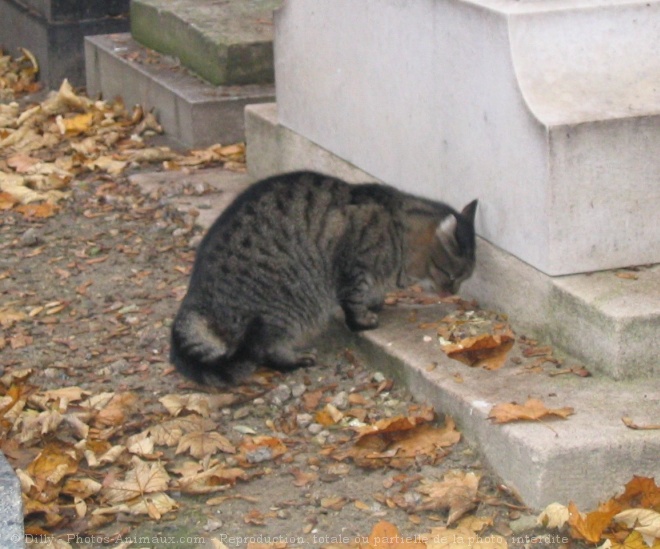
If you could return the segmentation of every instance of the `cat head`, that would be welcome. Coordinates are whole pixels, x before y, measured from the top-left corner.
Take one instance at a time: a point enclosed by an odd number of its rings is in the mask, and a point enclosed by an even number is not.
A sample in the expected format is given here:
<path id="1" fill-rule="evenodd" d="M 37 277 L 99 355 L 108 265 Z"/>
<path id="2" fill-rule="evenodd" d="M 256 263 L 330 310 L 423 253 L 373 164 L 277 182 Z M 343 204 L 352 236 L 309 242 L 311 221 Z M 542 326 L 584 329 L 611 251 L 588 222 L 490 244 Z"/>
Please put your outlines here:
<path id="1" fill-rule="evenodd" d="M 427 274 L 437 291 L 444 292 L 457 293 L 462 282 L 471 276 L 475 263 L 475 237 L 474 222 L 477 205 L 477 199 L 467 204 L 460 213 L 450 214 L 437 225 L 434 238 L 427 259 Z"/>

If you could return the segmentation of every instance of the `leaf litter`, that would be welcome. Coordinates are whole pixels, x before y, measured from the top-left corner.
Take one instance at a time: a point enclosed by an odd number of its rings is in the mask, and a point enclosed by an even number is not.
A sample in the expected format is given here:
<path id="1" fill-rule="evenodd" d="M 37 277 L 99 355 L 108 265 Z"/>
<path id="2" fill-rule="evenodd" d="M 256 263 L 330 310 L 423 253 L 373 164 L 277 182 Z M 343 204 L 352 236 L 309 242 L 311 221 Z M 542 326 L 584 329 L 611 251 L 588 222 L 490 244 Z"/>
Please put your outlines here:
<path id="1" fill-rule="evenodd" d="M 321 366 L 284 377 L 263 371 L 230 394 L 206 392 L 176 376 L 167 361 L 168 324 L 185 287 L 194 255 L 189 240 L 196 233 L 194 215 L 182 213 L 162 201 L 163 195 L 144 196 L 127 181 L 126 175 L 142 168 L 185 171 L 221 165 L 230 170 L 244 170 L 244 147 L 239 143 L 183 153 L 147 144 L 161 129 L 153 116 L 138 107 L 129 111 L 119 102 L 94 101 L 75 92 L 67 82 L 41 102 L 20 104 L 13 99 L 36 88 L 29 81 L 36 66 L 25 51 L 14 78 L 0 72 L 0 85 L 10 103 L 0 105 L 0 213 L 2 238 L 0 340 L 4 360 L 0 372 L 0 446 L 20 479 L 27 533 L 55 535 L 54 545 L 70 548 L 66 535 L 102 534 L 119 548 L 125 535 L 179 531 L 199 535 L 221 548 L 220 532 L 274 532 L 307 540 L 350 524 L 348 542 L 319 539 L 318 545 L 333 547 L 506 547 L 507 522 L 523 509 L 494 479 L 461 437 L 450 417 L 436 418 L 432 409 L 412 402 L 409 394 L 381 374 L 368 372 L 353 351 L 324 353 Z M 441 351 L 473 367 L 501 368 L 515 337 L 504 318 L 452 297 L 448 300 L 457 310 L 436 325 Z M 624 535 L 654 536 L 654 514 L 620 516 L 613 545 Z M 389 304 L 438 302 L 415 288 L 388 298 Z M 656 496 L 645 487 L 628 498 L 657 512 Z M 557 365 L 550 352 L 544 350 L 530 359 Z M 263 544 L 291 548 L 300 541 Z M 583 539 L 579 526 L 571 526 L 573 538 Z M 266 479 L 275 483 L 267 494 L 261 486 Z"/>

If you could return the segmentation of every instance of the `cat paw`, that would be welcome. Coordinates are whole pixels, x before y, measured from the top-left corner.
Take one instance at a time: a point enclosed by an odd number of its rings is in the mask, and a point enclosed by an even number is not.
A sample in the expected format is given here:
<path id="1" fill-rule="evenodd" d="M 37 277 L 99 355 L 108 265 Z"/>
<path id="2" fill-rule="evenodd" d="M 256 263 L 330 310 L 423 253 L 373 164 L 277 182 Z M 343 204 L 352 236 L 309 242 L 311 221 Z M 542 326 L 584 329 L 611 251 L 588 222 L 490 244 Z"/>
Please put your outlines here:
<path id="1" fill-rule="evenodd" d="M 317 361 L 317 354 L 316 350 L 312 349 L 307 351 L 302 352 L 297 356 L 296 361 L 296 367 L 309 367 L 314 365 Z"/>
<path id="2" fill-rule="evenodd" d="M 379 324 L 379 318 L 377 313 L 368 310 L 357 314 L 350 314 L 346 315 L 346 325 L 353 331 L 363 331 L 377 328 Z"/>

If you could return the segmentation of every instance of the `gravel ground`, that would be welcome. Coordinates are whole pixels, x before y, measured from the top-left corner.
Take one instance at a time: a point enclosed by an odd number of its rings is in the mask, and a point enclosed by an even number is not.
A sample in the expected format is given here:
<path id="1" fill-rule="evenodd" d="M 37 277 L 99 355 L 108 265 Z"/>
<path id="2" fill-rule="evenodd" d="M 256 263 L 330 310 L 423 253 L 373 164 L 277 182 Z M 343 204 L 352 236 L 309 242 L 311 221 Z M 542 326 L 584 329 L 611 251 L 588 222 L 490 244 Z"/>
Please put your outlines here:
<path id="1" fill-rule="evenodd" d="M 86 498 L 87 514 L 75 513 L 75 498 L 61 494 L 47 504 L 57 511 L 51 515 L 39 508 L 26 517 L 26 529 L 41 548 L 47 540 L 66 540 L 74 547 L 129 547 L 194 547 L 302 547 L 343 546 L 369 534 L 380 520 L 395 525 L 402 536 L 416 536 L 445 525 L 453 506 L 424 506 L 420 485 L 440 481 L 449 470 L 480 476 L 477 496 L 467 505 L 464 518 L 484 517 L 484 525 L 474 531 L 487 540 L 525 546 L 524 535 L 538 534 L 532 517 L 464 441 L 417 455 L 405 462 L 384 459 L 369 467 L 350 455 L 356 440 L 355 426 L 396 418 L 424 417 L 418 421 L 430 428 L 442 428 L 445 418 L 430 419 L 428 410 L 359 355 L 342 329 L 335 328 L 318 340 L 319 365 L 285 375 L 259 371 L 247 384 L 219 392 L 230 400 L 202 409 L 207 433 L 217 432 L 230 447 L 194 458 L 167 445 L 139 454 L 146 463 L 162 463 L 174 480 L 184 467 L 207 469 L 215 465 L 241 473 L 236 479 L 219 481 L 204 494 L 190 494 L 173 480 L 165 490 L 177 507 L 155 518 L 155 513 L 135 514 L 126 509 L 98 516 L 92 510 L 108 506 L 107 488 L 133 468 L 136 453 L 126 451 L 115 461 L 96 469 L 78 455 L 76 477 L 93 479 L 104 487 L 100 493 Z M 3 358 L 0 375 L 10 376 L 27 367 L 33 371 L 23 384 L 33 393 L 76 386 L 93 396 L 108 392 L 136 396 L 122 411 L 122 417 L 99 435 L 108 444 L 124 446 L 130 437 L 174 419 L 159 400 L 165 395 L 219 394 L 215 390 L 194 385 L 180 377 L 167 361 L 169 326 L 186 287 L 199 235 L 192 216 L 177 212 L 168 199 L 144 195 L 124 177 L 104 178 L 91 175 L 75 183 L 72 195 L 59 213 L 46 219 L 30 219 L 9 209 L 0 214 L 0 288 L 5 315 L 0 336 Z M 18 444 L 5 441 L 2 447 L 14 467 L 25 471 L 48 443 L 73 444 L 77 438 L 60 429 Z M 178 418 L 193 416 L 192 408 L 181 407 Z M 557 538 L 545 537 L 542 546 L 557 546 Z M 9 319 L 7 310 L 19 315 Z"/>

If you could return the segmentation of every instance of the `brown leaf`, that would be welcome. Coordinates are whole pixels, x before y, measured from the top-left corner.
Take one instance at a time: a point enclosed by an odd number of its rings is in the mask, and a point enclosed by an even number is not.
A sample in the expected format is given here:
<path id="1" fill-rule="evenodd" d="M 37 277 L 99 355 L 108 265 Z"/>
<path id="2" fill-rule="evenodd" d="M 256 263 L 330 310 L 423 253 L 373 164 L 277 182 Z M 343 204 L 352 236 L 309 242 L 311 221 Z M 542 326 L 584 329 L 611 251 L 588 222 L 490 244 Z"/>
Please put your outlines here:
<path id="1" fill-rule="evenodd" d="M 227 438 L 216 432 L 210 432 L 198 431 L 183 435 L 180 439 L 175 453 L 178 455 L 187 451 L 194 457 L 200 459 L 214 454 L 219 451 L 232 454 L 236 452 L 235 447 L 231 444 Z"/>
<path id="2" fill-rule="evenodd" d="M 414 511 L 427 510 L 449 509 L 449 515 L 447 519 L 448 525 L 456 521 L 477 505 L 478 501 L 477 491 L 481 476 L 473 472 L 454 470 L 445 474 L 442 481 L 434 482 L 423 478 L 421 485 L 415 489 L 426 496 L 421 503 L 414 507 Z"/>
<path id="3" fill-rule="evenodd" d="M 568 522 L 571 527 L 571 532 L 572 536 L 578 539 L 583 539 L 592 543 L 596 543 L 601 540 L 603 532 L 610 524 L 614 516 L 621 511 L 621 506 L 615 500 L 609 500 L 608 502 L 599 506 L 598 510 L 584 515 L 579 512 L 577 506 L 572 502 L 568 505 L 569 514 L 569 518 Z"/>
<path id="4" fill-rule="evenodd" d="M 51 217 L 55 215 L 59 209 L 57 205 L 47 202 L 43 202 L 38 204 L 24 204 L 17 207 L 14 209 L 28 218 L 43 219 Z"/>
<path id="5" fill-rule="evenodd" d="M 493 419 L 495 423 L 504 423 L 523 420 L 532 421 L 536 421 L 549 416 L 556 416 L 565 419 L 574 413 L 573 407 L 567 407 L 555 409 L 549 409 L 538 399 L 530 398 L 522 405 L 515 403 L 498 404 L 493 407 L 490 412 L 488 418 Z"/>
<path id="6" fill-rule="evenodd" d="M 493 334 L 483 334 L 476 336 L 468 337 L 441 347 L 444 352 L 450 357 L 470 366 L 477 366 L 482 367 L 488 370 L 496 370 L 502 367 L 505 363 L 509 352 L 513 346 L 515 339 L 513 334 L 509 329 L 503 333 Z"/>
<path id="7" fill-rule="evenodd" d="M 313 483 L 318 479 L 318 474 L 313 472 L 305 472 L 298 468 L 290 470 L 290 472 L 295 478 L 293 485 L 299 487 L 303 487 Z"/>
<path id="8" fill-rule="evenodd" d="M 103 494 L 106 501 L 112 504 L 126 502 L 146 494 L 160 492 L 167 489 L 170 477 L 167 472 L 160 463 L 146 463 L 139 458 L 134 456 L 132 461 L 135 467 L 126 474 L 126 480 L 122 480 L 115 481 L 103 489 Z"/>

